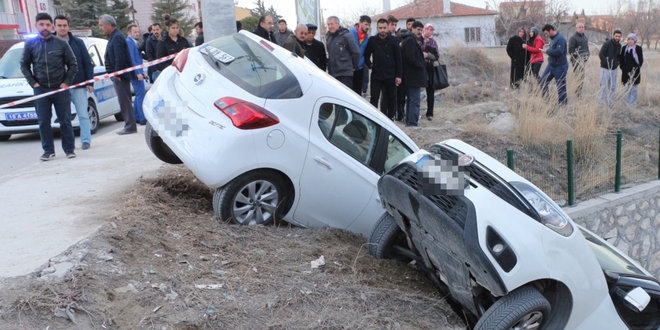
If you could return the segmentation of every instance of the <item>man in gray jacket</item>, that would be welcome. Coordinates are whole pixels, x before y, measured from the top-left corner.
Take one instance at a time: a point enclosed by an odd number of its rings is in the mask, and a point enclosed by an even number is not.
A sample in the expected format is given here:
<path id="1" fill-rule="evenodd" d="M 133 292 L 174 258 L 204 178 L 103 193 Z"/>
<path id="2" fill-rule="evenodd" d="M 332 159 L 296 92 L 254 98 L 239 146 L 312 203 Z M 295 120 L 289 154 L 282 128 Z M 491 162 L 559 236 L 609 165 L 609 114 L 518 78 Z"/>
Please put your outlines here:
<path id="1" fill-rule="evenodd" d="M 361 54 L 360 50 L 354 38 L 349 31 L 349 30 L 340 26 L 340 22 L 338 16 L 330 16 L 327 20 L 326 46 L 328 55 L 328 73 L 345 85 L 352 89 L 353 85 L 353 74 L 358 64 Z"/>
<path id="2" fill-rule="evenodd" d="M 585 34 L 585 24 L 583 20 L 579 20 L 576 24 L 576 31 L 569 40 L 568 52 L 570 56 L 571 62 L 577 81 L 577 87 L 576 92 L 577 98 L 581 96 L 582 89 L 585 77 L 585 67 L 590 55 L 588 42 L 588 38 Z"/>
<path id="3" fill-rule="evenodd" d="M 78 70 L 78 65 L 74 54 L 68 42 L 52 35 L 53 23 L 52 17 L 47 13 L 37 13 L 35 21 L 39 35 L 25 42 L 24 51 L 21 63 L 21 70 L 29 85 L 33 87 L 35 95 L 43 94 L 63 88 L 67 88 L 71 85 Z M 55 158 L 53 131 L 51 126 L 52 112 L 51 108 L 53 105 L 60 127 L 62 147 L 67 158 L 75 158 L 75 139 L 70 117 L 71 107 L 71 95 L 68 89 L 54 94 L 36 99 L 35 106 L 42 146 L 44 153 L 40 158 L 43 162 Z"/>

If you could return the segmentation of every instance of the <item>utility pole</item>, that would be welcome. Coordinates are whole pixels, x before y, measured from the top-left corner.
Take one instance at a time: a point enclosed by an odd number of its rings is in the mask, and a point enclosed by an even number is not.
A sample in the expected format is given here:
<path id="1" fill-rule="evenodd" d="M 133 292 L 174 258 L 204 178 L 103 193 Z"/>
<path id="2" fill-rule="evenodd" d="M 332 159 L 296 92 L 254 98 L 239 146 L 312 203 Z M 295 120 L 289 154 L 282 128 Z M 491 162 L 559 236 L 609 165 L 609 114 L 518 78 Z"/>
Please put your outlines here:
<path id="1" fill-rule="evenodd" d="M 212 40 L 221 36 L 229 35 L 236 32 L 235 5 L 233 0 L 201 0 L 201 10 L 203 19 L 204 37 L 205 42 Z"/>

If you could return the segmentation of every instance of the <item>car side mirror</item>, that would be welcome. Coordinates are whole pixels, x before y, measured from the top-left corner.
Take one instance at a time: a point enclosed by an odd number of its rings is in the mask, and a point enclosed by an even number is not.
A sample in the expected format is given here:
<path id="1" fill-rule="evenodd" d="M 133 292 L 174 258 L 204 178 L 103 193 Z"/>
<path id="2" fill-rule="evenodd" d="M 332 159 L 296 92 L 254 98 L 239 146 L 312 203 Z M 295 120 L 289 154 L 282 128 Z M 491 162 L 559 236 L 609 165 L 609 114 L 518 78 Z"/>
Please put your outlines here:
<path id="1" fill-rule="evenodd" d="M 636 287 L 627 293 L 623 298 L 629 308 L 637 312 L 640 312 L 644 310 L 650 302 L 651 297 L 644 289 L 640 287 Z"/>

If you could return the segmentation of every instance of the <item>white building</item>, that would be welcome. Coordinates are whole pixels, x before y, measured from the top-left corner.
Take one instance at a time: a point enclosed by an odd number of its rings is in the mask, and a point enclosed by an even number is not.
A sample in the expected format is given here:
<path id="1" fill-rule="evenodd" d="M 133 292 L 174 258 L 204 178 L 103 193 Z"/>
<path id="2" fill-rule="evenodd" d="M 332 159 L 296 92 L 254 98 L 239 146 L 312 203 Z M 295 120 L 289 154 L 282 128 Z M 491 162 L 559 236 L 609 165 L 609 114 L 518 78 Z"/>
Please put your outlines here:
<path id="1" fill-rule="evenodd" d="M 412 3 L 378 15 L 375 19 L 386 18 L 391 14 L 399 20 L 398 27 L 405 28 L 406 19 L 412 17 L 424 23 L 432 23 L 435 28 L 434 38 L 440 47 L 447 47 L 457 44 L 472 47 L 495 46 L 499 45 L 496 35 L 495 22 L 496 12 L 445 0 L 419 0 Z"/>

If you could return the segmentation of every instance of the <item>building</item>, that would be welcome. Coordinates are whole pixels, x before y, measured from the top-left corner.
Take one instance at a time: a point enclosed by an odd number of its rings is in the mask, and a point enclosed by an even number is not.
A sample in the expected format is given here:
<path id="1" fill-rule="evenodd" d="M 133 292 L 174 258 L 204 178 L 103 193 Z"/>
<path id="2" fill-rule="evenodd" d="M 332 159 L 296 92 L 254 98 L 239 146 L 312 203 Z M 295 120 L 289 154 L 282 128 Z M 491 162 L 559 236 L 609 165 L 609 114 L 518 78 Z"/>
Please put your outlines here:
<path id="1" fill-rule="evenodd" d="M 24 35 L 34 33 L 35 29 L 33 19 L 37 12 L 50 10 L 51 6 L 47 0 L 38 0 L 34 1 L 20 0 L 0 0 L 0 40 L 20 39 Z"/>
<path id="2" fill-rule="evenodd" d="M 497 13 L 490 10 L 474 7 L 447 0 L 419 0 L 412 3 L 381 14 L 376 16 L 376 19 L 393 15 L 399 19 L 398 28 L 405 28 L 405 22 L 407 18 L 411 17 L 426 23 L 434 24 L 435 30 L 434 37 L 440 47 L 446 47 L 458 44 L 471 47 L 496 46 L 500 44 L 496 38 L 495 17 Z"/>

